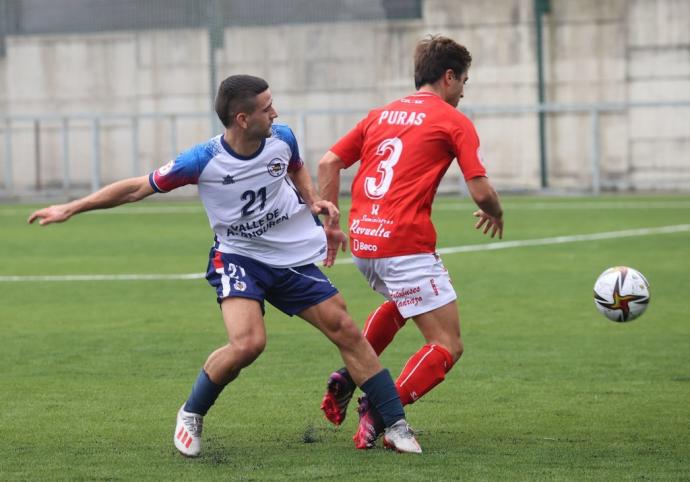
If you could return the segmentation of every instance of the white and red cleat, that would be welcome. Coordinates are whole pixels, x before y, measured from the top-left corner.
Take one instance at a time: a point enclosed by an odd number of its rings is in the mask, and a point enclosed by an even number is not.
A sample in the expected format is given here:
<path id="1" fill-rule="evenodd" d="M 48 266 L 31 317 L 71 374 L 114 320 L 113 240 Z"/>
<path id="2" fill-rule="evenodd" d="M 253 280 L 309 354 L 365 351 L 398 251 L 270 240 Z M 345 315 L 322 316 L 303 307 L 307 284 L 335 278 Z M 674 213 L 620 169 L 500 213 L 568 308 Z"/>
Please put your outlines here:
<path id="1" fill-rule="evenodd" d="M 184 404 L 179 410 L 177 414 L 177 421 L 174 436 L 174 444 L 177 450 L 183 455 L 187 457 L 195 457 L 199 456 L 201 449 L 201 437 L 203 426 L 203 416 L 193 413 L 184 411 Z"/>
<path id="2" fill-rule="evenodd" d="M 416 439 L 413 431 L 407 422 L 403 418 L 391 426 L 385 429 L 384 440 L 384 446 L 391 449 L 395 450 L 400 453 L 422 453 L 422 449 Z"/>

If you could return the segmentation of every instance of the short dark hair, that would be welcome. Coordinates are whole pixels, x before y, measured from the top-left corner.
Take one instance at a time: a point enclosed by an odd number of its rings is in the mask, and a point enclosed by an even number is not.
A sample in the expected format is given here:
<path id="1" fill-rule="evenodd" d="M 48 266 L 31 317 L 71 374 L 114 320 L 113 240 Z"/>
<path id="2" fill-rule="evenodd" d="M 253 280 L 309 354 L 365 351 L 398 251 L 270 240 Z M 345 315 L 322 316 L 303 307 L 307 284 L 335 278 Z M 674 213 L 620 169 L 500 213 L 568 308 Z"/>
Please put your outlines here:
<path id="1" fill-rule="evenodd" d="M 426 38 L 419 42 L 415 50 L 414 57 L 414 65 L 415 87 L 418 89 L 424 85 L 434 83 L 440 79 L 448 69 L 452 69 L 458 76 L 468 71 L 472 59 L 468 50 L 463 46 L 451 39 L 440 35 L 434 35 Z"/>
<path id="2" fill-rule="evenodd" d="M 255 97 L 269 88 L 268 84 L 264 79 L 249 75 L 233 75 L 223 80 L 220 85 L 218 91 L 215 101 L 215 110 L 220 120 L 225 127 L 230 127 L 236 114 L 241 112 L 250 113 L 255 109 Z"/>

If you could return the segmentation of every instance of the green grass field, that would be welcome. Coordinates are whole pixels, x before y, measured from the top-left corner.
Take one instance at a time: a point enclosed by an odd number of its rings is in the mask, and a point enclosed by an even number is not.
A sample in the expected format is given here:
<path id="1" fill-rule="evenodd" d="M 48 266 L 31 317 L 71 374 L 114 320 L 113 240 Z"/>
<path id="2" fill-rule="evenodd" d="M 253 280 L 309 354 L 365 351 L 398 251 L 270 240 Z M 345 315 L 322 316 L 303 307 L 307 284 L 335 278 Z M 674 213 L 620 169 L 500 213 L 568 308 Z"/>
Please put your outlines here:
<path id="1" fill-rule="evenodd" d="M 157 274 L 202 273 L 212 236 L 200 204 L 150 201 L 106 212 L 83 214 L 60 226 L 26 226 L 25 219 L 35 206 L 0 205 L 0 337 L 0 419 L 3 435 L 0 450 L 0 480 L 490 480 L 690 480 L 690 227 L 690 196 L 605 196 L 600 198 L 506 197 L 505 242 L 569 236 L 683 225 L 678 232 L 640 231 L 624 236 L 556 243 L 548 241 L 497 249 L 443 254 L 460 297 L 465 354 L 443 384 L 406 411 L 424 449 L 422 456 L 403 456 L 384 450 L 356 451 L 350 439 L 356 428 L 354 405 L 342 428 L 333 428 L 323 418 L 318 408 L 328 373 L 341 365 L 337 351 L 322 335 L 298 318 L 289 318 L 273 309 L 267 310 L 268 346 L 261 358 L 228 387 L 205 420 L 203 457 L 191 461 L 176 454 L 171 441 L 175 416 L 208 353 L 226 340 L 214 293 L 203 279 L 59 281 L 46 277 L 66 275 Z M 632 265 L 647 276 L 653 297 L 645 316 L 626 325 L 609 322 L 593 308 L 592 287 L 597 275 L 611 265 Z M 434 213 L 441 248 L 491 243 L 473 229 L 472 207 L 466 199 L 438 198 Z M 380 301 L 350 263 L 326 271 L 345 296 L 352 314 L 360 323 Z M 423 340 L 410 322 L 381 358 L 395 376 Z"/>

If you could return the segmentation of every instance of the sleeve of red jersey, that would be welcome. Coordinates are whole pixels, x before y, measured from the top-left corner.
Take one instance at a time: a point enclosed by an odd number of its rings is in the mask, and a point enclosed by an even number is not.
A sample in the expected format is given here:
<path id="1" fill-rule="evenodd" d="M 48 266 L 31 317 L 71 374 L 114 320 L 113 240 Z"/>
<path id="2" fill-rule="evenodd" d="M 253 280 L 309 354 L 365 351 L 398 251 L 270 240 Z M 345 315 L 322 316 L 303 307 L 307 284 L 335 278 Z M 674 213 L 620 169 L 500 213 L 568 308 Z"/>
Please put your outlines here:
<path id="1" fill-rule="evenodd" d="M 363 126 L 364 120 L 362 120 L 349 132 L 339 140 L 336 144 L 332 146 L 330 150 L 340 158 L 344 163 L 346 168 L 361 159 L 361 152 L 363 145 L 364 136 L 363 131 Z"/>
<path id="2" fill-rule="evenodd" d="M 460 113 L 459 120 L 455 122 L 451 131 L 452 139 L 458 163 L 466 181 L 473 178 L 487 176 L 486 170 L 483 164 L 479 138 L 472 122 Z"/>

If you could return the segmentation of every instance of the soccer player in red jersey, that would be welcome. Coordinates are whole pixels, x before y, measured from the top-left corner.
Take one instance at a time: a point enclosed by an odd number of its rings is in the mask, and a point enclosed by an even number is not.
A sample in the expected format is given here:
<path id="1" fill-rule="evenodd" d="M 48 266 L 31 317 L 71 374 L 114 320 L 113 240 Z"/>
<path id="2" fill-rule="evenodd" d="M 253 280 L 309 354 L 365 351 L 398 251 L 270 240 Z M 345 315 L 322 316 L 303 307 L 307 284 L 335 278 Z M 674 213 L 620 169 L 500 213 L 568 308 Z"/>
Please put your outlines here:
<path id="1" fill-rule="evenodd" d="M 395 383 L 403 405 L 413 403 L 441 382 L 463 353 L 457 297 L 449 276 L 436 250 L 436 233 L 431 221 L 431 208 L 440 180 L 456 158 L 473 200 L 479 208 L 473 215 L 478 218 L 475 227 L 492 237 L 503 235 L 503 211 L 497 194 L 488 179 L 482 161 L 479 139 L 472 122 L 456 108 L 462 96 L 471 61 L 468 50 L 449 38 L 431 35 L 417 45 L 414 58 L 416 92 L 372 111 L 326 153 L 320 161 L 318 171 L 319 186 L 324 199 L 337 203 L 340 186 L 340 171 L 362 160 L 351 187 L 352 201 L 349 222 L 350 248 L 356 264 L 373 288 L 388 300 L 372 312 L 365 324 L 364 334 L 378 355 L 384 350 L 407 320 L 412 317 L 427 343 L 410 357 Z M 326 417 L 337 426 L 343 422 L 355 385 L 345 368 L 330 375 L 322 406 Z M 365 394 L 359 401 L 360 426 L 354 437 L 356 447 L 364 449 L 373 447 L 384 427 Z M 325 264 L 331 267 L 339 249 L 345 250 L 347 236 L 336 224 L 327 228 L 328 252 Z"/>

